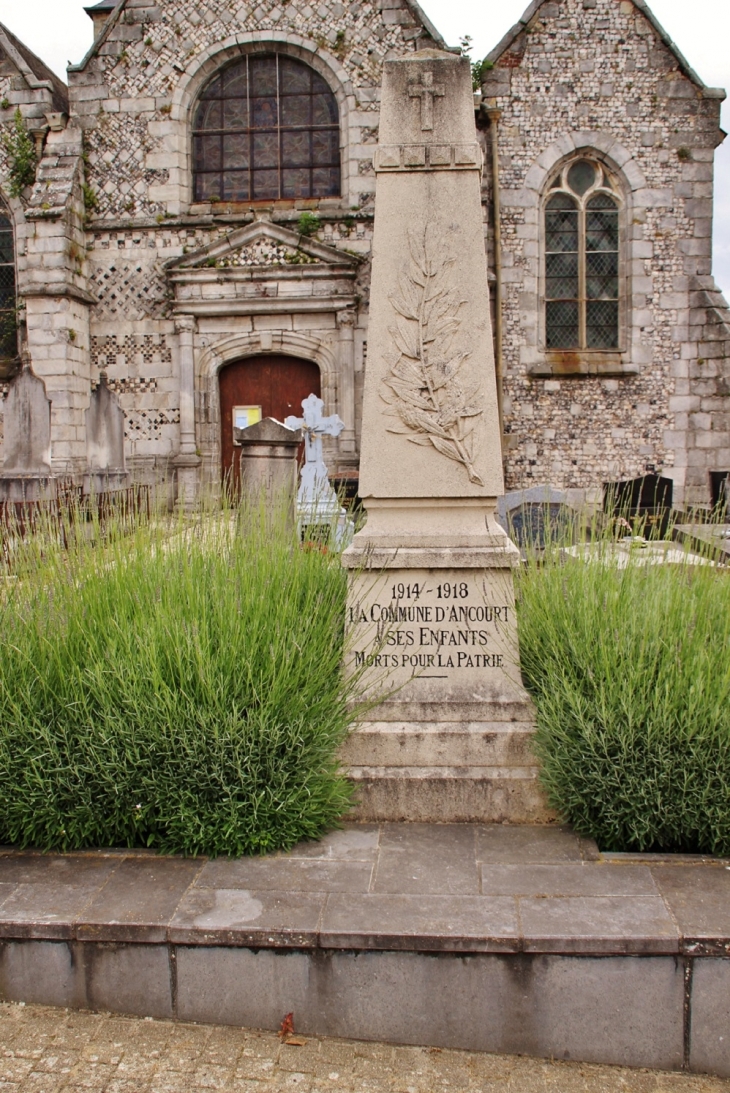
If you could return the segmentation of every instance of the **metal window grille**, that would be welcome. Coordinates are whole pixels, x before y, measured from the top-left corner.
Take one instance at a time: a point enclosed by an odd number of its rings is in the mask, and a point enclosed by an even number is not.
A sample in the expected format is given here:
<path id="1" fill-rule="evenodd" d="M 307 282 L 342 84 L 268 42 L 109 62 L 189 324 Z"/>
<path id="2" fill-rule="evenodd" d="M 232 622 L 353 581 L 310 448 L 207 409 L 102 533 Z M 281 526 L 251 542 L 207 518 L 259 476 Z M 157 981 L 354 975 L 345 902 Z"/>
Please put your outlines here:
<path id="1" fill-rule="evenodd" d="M 18 353 L 17 334 L 15 261 L 13 227 L 8 216 L 0 212 L 0 361 L 16 360 Z"/>
<path id="2" fill-rule="evenodd" d="M 336 98 L 322 77 L 304 63 L 280 53 L 248 56 L 219 72 L 204 90 L 195 112 L 193 132 L 194 200 L 201 201 L 225 201 L 230 202 L 339 196 L 341 183 L 339 117 Z"/>
<path id="3" fill-rule="evenodd" d="M 545 271 L 546 345 L 549 350 L 616 350 L 619 346 L 619 198 L 616 185 L 601 164 L 587 159 L 580 159 L 564 167 L 551 186 L 545 208 Z"/>

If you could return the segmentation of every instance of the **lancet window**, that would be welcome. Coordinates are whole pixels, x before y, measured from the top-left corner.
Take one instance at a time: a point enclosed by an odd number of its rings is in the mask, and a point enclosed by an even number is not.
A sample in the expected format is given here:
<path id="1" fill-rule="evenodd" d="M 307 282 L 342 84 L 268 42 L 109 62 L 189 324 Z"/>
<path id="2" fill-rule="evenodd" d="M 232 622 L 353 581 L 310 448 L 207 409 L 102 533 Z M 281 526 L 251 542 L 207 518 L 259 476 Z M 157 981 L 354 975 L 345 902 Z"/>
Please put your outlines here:
<path id="1" fill-rule="evenodd" d="M 17 310 L 16 287 L 15 254 L 13 226 L 11 219 L 0 205 L 0 362 L 14 361 L 18 355 L 17 332 Z"/>
<path id="2" fill-rule="evenodd" d="M 618 350 L 620 342 L 620 224 L 621 194 L 617 183 L 602 163 L 586 157 L 565 164 L 551 183 L 544 209 L 544 229 L 545 338 L 547 350 Z"/>
<path id="3" fill-rule="evenodd" d="M 320 75 L 303 62 L 281 53 L 247 56 L 221 70 L 204 89 L 194 115 L 193 135 L 194 199 L 198 201 L 246 201 L 326 197 L 340 195 L 340 134 L 338 105 L 332 90 Z"/>

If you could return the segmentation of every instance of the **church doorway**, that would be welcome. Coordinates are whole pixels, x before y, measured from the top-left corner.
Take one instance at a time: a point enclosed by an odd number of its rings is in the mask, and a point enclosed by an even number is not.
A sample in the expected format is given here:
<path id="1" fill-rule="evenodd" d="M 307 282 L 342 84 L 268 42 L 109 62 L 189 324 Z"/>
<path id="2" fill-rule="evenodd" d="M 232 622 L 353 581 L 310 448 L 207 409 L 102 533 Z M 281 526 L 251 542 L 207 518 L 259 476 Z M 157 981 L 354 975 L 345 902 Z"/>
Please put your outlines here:
<path id="1" fill-rule="evenodd" d="M 261 418 L 273 417 L 282 422 L 289 415 L 301 416 L 301 403 L 310 393 L 321 397 L 321 384 L 319 368 L 314 362 L 290 356 L 266 354 L 243 359 L 227 366 L 219 372 L 219 384 L 222 436 L 221 451 L 223 480 L 230 480 L 235 492 L 239 486 L 238 452 L 233 443 L 234 414 L 240 421 L 245 420 L 247 408 L 252 408 L 254 420 L 259 407 Z"/>

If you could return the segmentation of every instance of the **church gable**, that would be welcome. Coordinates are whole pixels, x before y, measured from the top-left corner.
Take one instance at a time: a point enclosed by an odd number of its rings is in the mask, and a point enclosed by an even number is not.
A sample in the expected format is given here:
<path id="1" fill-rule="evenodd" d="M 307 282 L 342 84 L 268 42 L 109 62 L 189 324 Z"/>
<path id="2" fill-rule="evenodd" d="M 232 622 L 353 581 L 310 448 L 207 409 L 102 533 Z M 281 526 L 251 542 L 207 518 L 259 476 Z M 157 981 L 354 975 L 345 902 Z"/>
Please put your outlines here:
<path id="1" fill-rule="evenodd" d="M 508 31 L 486 59 L 491 66 L 499 64 L 505 67 L 517 67 L 524 55 L 527 43 L 526 34 L 540 28 L 540 20 L 549 20 L 567 14 L 561 10 L 560 0 L 533 0 L 519 21 Z M 671 55 L 682 73 L 700 88 L 705 88 L 704 83 L 688 63 L 679 49 L 658 21 L 645 0 L 621 0 L 620 14 L 629 18 L 644 19 Z M 599 0 L 583 0 L 583 12 L 599 11 Z M 614 14 L 609 6 L 606 12 L 601 11 L 598 17 L 602 24 L 599 29 L 608 29 L 605 16 Z M 578 24 L 583 28 L 584 22 L 591 17 L 584 15 Z M 639 21 L 640 33 L 646 33 L 646 29 Z M 609 0 L 617 8 L 620 0 Z"/>
<path id="2" fill-rule="evenodd" d="M 524 134 L 517 160 L 512 163 L 516 180 L 543 151 L 568 132 L 601 132 L 619 140 L 635 152 L 651 185 L 660 185 L 669 170 L 666 156 L 691 155 L 693 147 L 714 147 L 723 139 L 719 127 L 719 105 L 725 93 L 706 87 L 692 70 L 641 0 L 592 0 L 588 7 L 584 0 L 543 0 L 536 2 L 489 56 L 492 68 L 486 72 L 482 88 L 485 103 L 506 108 L 509 118 L 518 119 Z"/>
<path id="3" fill-rule="evenodd" d="M 68 113 L 68 89 L 49 68 L 0 23 L 0 130 L 14 127 L 16 110 L 20 109 L 26 126 L 31 133 L 39 135 L 48 128 L 48 115 Z M 8 157 L 6 147 L 0 141 L 0 185 L 7 184 Z"/>
<path id="4" fill-rule="evenodd" d="M 351 173 L 341 191 L 347 206 L 370 202 L 374 187 L 370 152 L 352 152 L 350 148 L 377 141 L 377 117 L 382 64 L 386 55 L 414 50 L 417 44 L 446 45 L 414 0 L 360 0 L 346 3 L 324 0 L 316 5 L 300 0 L 281 5 L 275 0 L 263 0 L 254 7 L 236 0 L 197 1 L 162 0 L 155 6 L 146 7 L 120 3 L 108 17 L 92 49 L 81 64 L 70 69 L 72 108 L 87 134 L 88 177 L 97 199 L 95 219 L 119 218 L 128 215 L 154 217 L 179 213 L 191 200 L 190 164 L 187 154 L 192 107 L 199 93 L 218 68 L 250 52 L 279 51 L 312 65 L 333 91 L 340 105 L 344 165 Z M 215 200 L 224 196 L 210 191 Z"/>
<path id="5" fill-rule="evenodd" d="M 68 91 L 66 86 L 47 65 L 5 27 L 0 23 L 0 98 L 4 101 L 10 100 L 12 105 L 18 103 L 18 87 L 16 81 L 20 76 L 22 87 L 28 94 L 21 97 L 29 117 L 40 116 L 40 111 L 31 109 L 31 103 L 46 111 L 68 112 Z M 16 94 L 8 95 L 11 90 Z"/>

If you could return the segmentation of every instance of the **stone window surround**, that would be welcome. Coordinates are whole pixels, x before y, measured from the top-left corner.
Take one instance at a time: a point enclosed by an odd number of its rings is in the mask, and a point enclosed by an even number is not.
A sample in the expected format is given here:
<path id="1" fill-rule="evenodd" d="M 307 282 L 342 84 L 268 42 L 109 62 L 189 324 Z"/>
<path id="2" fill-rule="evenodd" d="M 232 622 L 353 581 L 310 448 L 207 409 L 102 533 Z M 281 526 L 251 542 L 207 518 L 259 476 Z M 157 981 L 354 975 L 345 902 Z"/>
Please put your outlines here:
<path id="1" fill-rule="evenodd" d="M 340 114 L 341 194 L 340 198 L 310 199 L 342 204 L 348 208 L 356 204 L 358 195 L 352 191 L 352 182 L 357 175 L 357 169 L 350 160 L 350 152 L 359 142 L 359 128 L 356 124 L 357 99 L 346 71 L 335 57 L 301 35 L 290 33 L 273 31 L 240 33 L 209 48 L 197 56 L 195 71 L 182 78 L 171 99 L 170 120 L 184 127 L 184 160 L 179 203 L 181 211 L 194 213 L 209 210 L 209 203 L 195 204 L 192 199 L 192 122 L 199 95 L 215 73 L 232 61 L 247 54 L 276 51 L 293 57 L 309 65 L 327 82 L 336 98 Z M 293 200 L 285 199 L 281 203 L 291 206 Z"/>
<path id="2" fill-rule="evenodd" d="M 541 304 L 539 332 L 539 346 L 555 369 L 567 357 L 579 357 L 582 369 L 595 358 L 597 367 L 607 363 L 620 365 L 626 351 L 627 324 L 626 320 L 629 308 L 626 289 L 626 273 L 627 259 L 626 250 L 627 230 L 624 186 L 603 155 L 591 154 L 590 150 L 584 149 L 564 159 L 550 176 L 542 197 L 540 224 L 540 285 L 539 292 Z M 582 201 L 580 197 L 561 185 L 555 189 L 553 185 L 565 169 L 582 160 L 600 163 L 613 182 L 612 195 L 617 201 L 619 237 L 618 260 L 618 347 L 611 349 L 547 349 L 546 240 L 546 222 L 547 204 L 554 195 L 568 193 Z M 578 247 L 585 255 L 586 245 L 586 232 L 578 230 Z M 581 307 L 585 308 L 586 302 L 584 295 Z M 600 186 L 598 192 L 605 192 L 604 187 Z"/>
<path id="3" fill-rule="evenodd" d="M 0 210 L 6 214 L 13 228 L 14 246 L 16 298 L 21 301 L 23 293 L 23 276 L 27 267 L 27 260 L 26 253 L 28 233 L 28 224 L 26 220 L 23 206 L 20 199 L 11 197 L 0 183 Z"/>
<path id="4" fill-rule="evenodd" d="M 14 215 L 9 206 L 3 200 L 3 196 L 0 192 L 0 216 L 9 223 L 9 233 L 11 237 L 11 261 L 1 263 L 6 267 L 12 266 L 14 302 L 6 309 L 0 309 L 0 322 L 4 323 L 5 317 L 10 315 L 13 309 L 13 303 L 16 310 L 18 303 L 18 272 L 17 249 L 17 235 Z M 3 334 L 0 346 L 1 355 L 6 345 L 10 346 L 10 335 L 8 332 L 7 343 Z M 5 357 L 0 355 L 0 361 L 6 365 L 13 360 L 12 356 Z M 16 356 L 18 351 L 18 336 L 16 328 Z"/>
<path id="5" fill-rule="evenodd" d="M 501 201 L 504 209 L 519 208 L 524 211 L 526 242 L 532 236 L 528 268 L 523 283 L 523 295 L 526 301 L 521 309 L 523 315 L 529 310 L 535 317 L 532 325 L 523 322 L 524 343 L 520 350 L 521 361 L 528 375 L 538 377 L 581 375 L 629 375 L 639 373 L 643 365 L 651 362 L 651 350 L 640 344 L 640 331 L 635 329 L 631 321 L 632 301 L 631 284 L 634 276 L 644 276 L 643 259 L 638 257 L 633 224 L 648 208 L 666 205 L 666 195 L 648 188 L 643 173 L 627 148 L 612 136 L 599 132 L 585 131 L 565 134 L 546 149 L 528 170 L 521 190 L 502 190 Z M 590 156 L 604 163 L 619 183 L 624 197 L 621 221 L 622 247 L 620 261 L 621 296 L 620 318 L 622 339 L 620 351 L 561 352 L 545 350 L 544 309 L 544 207 L 550 182 L 562 163 L 582 155 Z"/>

